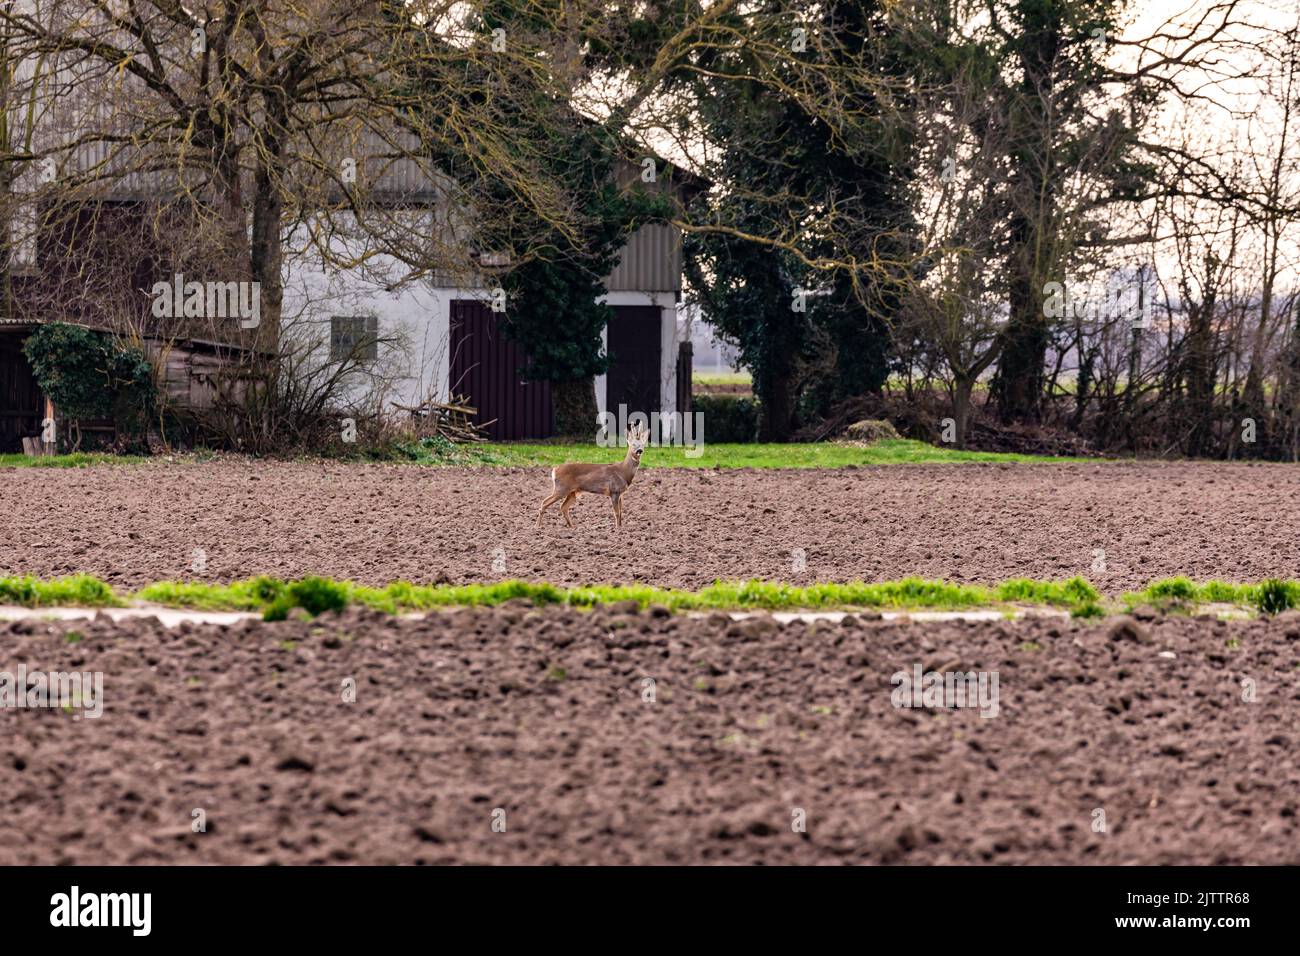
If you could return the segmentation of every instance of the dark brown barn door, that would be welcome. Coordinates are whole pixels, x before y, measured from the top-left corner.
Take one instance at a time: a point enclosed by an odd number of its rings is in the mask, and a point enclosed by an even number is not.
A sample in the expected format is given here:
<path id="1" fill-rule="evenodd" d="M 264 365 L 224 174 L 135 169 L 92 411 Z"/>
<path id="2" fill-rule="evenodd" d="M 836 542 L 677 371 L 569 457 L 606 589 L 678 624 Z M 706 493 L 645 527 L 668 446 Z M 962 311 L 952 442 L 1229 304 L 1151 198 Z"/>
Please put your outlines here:
<path id="1" fill-rule="evenodd" d="M 550 382 L 523 382 L 520 371 L 526 363 L 525 353 L 517 344 L 505 336 L 499 327 L 498 317 L 486 303 L 470 300 L 455 300 L 451 303 L 450 326 L 450 388 L 453 393 L 466 395 L 478 411 L 477 422 L 494 422 L 488 426 L 488 435 L 497 440 L 549 438 L 553 433 L 553 412 Z"/>
<path id="2" fill-rule="evenodd" d="M 606 409 L 617 415 L 620 404 L 626 404 L 628 415 L 637 412 L 653 415 L 661 409 L 661 309 L 653 306 L 615 306 L 607 330 L 607 349 L 611 360 L 606 381 Z"/>
<path id="3" fill-rule="evenodd" d="M 42 418 L 42 400 L 39 389 L 21 348 L 22 343 L 27 333 L 0 333 L 0 453 L 22 452 L 22 437 L 38 435 Z"/>

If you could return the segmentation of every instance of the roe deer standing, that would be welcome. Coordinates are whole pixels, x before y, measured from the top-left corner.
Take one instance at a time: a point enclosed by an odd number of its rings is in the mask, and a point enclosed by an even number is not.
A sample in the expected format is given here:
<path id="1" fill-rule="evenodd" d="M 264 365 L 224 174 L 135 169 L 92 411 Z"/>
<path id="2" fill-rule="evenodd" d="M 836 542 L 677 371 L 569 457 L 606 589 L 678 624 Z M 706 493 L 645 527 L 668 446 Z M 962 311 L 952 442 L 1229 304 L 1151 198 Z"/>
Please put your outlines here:
<path id="1" fill-rule="evenodd" d="M 537 521 L 539 527 L 546 509 L 557 501 L 561 501 L 560 512 L 567 527 L 574 527 L 569 514 L 580 492 L 605 495 L 611 498 L 617 527 L 621 527 L 622 521 L 621 497 L 633 481 L 649 436 L 649 429 L 642 426 L 634 426 L 627 434 L 628 451 L 624 461 L 613 464 L 567 463 L 558 466 L 552 470 L 553 492 L 541 505 Z"/>

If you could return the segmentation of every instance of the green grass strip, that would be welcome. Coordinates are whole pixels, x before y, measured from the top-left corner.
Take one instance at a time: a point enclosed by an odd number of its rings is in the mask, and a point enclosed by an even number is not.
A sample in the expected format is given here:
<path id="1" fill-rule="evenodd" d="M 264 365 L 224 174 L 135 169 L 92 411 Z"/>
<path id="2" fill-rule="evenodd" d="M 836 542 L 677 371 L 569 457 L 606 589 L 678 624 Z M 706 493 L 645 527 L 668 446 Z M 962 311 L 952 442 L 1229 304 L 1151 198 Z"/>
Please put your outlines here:
<path id="1" fill-rule="evenodd" d="M 647 448 L 642 464 L 643 468 L 720 468 L 807 469 L 900 464 L 966 463 L 970 462 L 1035 464 L 1099 460 L 1017 454 L 964 451 L 906 439 L 882 440 L 864 447 L 830 442 L 778 444 L 710 444 L 706 443 L 698 450 L 669 446 Z M 428 465 L 476 466 L 549 467 L 567 462 L 610 462 L 620 459 L 622 449 L 603 448 L 593 444 L 555 443 L 495 443 L 456 446 L 430 441 L 404 447 L 409 460 Z"/>
<path id="2" fill-rule="evenodd" d="M 44 456 L 29 456 L 22 454 L 0 454 L 0 467 L 37 468 L 81 468 L 109 464 L 133 464 L 149 460 L 145 457 L 102 453 L 78 453 Z"/>
<path id="3" fill-rule="evenodd" d="M 1067 608 L 1080 617 L 1103 614 L 1107 603 L 1090 583 L 1079 576 L 1061 582 L 1015 578 L 993 587 L 911 578 L 885 582 L 822 583 L 803 586 L 763 581 L 718 581 L 698 591 L 640 585 L 602 585 L 566 588 L 547 583 L 516 580 L 464 585 L 420 585 L 399 581 L 381 588 L 313 576 L 288 582 L 267 575 L 226 584 L 166 581 L 151 584 L 128 596 L 119 596 L 105 583 L 85 574 L 45 582 L 30 577 L 0 579 L 0 603 L 34 608 L 59 606 L 120 607 L 133 602 L 203 611 L 259 611 L 269 620 L 283 619 L 300 607 L 312 615 L 357 604 L 392 614 L 442 607 L 493 606 L 521 598 L 539 605 L 566 605 L 579 608 L 629 601 L 643 608 L 656 603 L 675 611 L 752 609 L 777 610 L 900 609 L 958 610 L 1016 605 Z M 1200 584 L 1182 577 L 1157 580 L 1142 591 L 1125 594 L 1116 608 L 1148 604 L 1180 611 L 1202 604 L 1226 604 L 1273 613 L 1300 605 L 1300 581 L 1269 580 L 1251 585 L 1213 581 Z"/>
<path id="4" fill-rule="evenodd" d="M 1075 462 L 1097 463 L 1114 459 L 1061 457 L 968 451 L 907 439 L 887 439 L 864 446 L 828 442 L 776 444 L 772 443 L 708 443 L 706 433 L 703 447 L 695 451 L 678 446 L 653 446 L 647 449 L 641 465 L 646 468 L 689 468 L 824 469 L 899 464 L 1005 463 L 1028 464 Z M 623 457 L 623 449 L 559 440 L 536 443 L 499 442 L 455 444 L 438 437 L 363 453 L 342 460 L 372 460 L 408 462 L 421 465 L 451 467 L 527 467 L 548 468 L 567 462 L 611 463 Z M 75 468 L 147 462 L 149 458 L 93 453 L 78 453 L 53 456 L 0 455 L 0 468 Z"/>
<path id="5" fill-rule="evenodd" d="M 996 589 L 911 578 L 893 582 L 876 583 L 820 584 L 803 587 L 761 581 L 717 582 L 697 592 L 644 585 L 605 585 L 569 588 L 517 580 L 483 584 L 426 586 L 397 581 L 383 588 L 311 578 L 288 584 L 263 578 L 226 585 L 166 582 L 145 587 L 134 596 L 140 601 L 205 610 L 265 610 L 277 605 L 312 606 L 293 593 L 295 588 L 309 590 L 320 605 L 340 601 L 394 613 L 452 606 L 493 606 L 515 599 L 527 599 L 538 605 L 561 604 L 582 608 L 631 600 L 643 608 L 656 603 L 675 610 L 740 609 L 926 608 L 955 609 L 992 606 L 1002 601 Z M 1040 583 L 1041 594 L 1068 593 L 1066 584 Z"/>
<path id="6" fill-rule="evenodd" d="M 149 585 L 137 592 L 133 597 L 142 602 L 170 607 L 209 611 L 250 611 L 263 610 L 279 598 L 285 590 L 285 583 L 275 578 L 262 576 L 225 585 L 217 585 L 200 582 L 161 582 Z"/>
<path id="7" fill-rule="evenodd" d="M 1003 582 L 997 589 L 998 600 L 1008 603 L 1042 604 L 1061 607 L 1072 607 L 1082 604 L 1094 603 L 1100 600 L 1100 595 L 1092 585 L 1081 577 L 1076 576 L 1064 582 L 1046 582 L 1020 578 Z"/>
<path id="8" fill-rule="evenodd" d="M 1126 593 L 1121 600 L 1129 608 L 1144 604 L 1165 607 L 1194 606 L 1200 604 L 1223 604 L 1254 607 L 1266 613 L 1275 613 L 1300 606 L 1300 581 L 1271 579 L 1253 584 L 1241 584 L 1212 580 L 1198 584 L 1185 577 L 1172 577 L 1153 582 L 1141 591 Z"/>
<path id="9" fill-rule="evenodd" d="M 29 576 L 18 578 L 0 578 L 0 605 L 17 605 L 27 607 L 51 607 L 60 606 L 105 607 L 123 606 L 127 603 L 115 594 L 107 584 L 89 575 L 79 574 L 48 581 L 39 581 Z"/>

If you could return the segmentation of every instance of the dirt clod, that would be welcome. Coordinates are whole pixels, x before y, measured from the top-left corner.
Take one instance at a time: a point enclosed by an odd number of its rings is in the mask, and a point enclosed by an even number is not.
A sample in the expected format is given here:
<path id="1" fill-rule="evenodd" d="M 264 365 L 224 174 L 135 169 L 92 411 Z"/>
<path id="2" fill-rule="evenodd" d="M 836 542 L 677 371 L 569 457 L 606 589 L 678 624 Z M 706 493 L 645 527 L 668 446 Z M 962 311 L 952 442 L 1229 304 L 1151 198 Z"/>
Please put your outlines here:
<path id="1" fill-rule="evenodd" d="M 1126 641 L 1144 644 L 1152 642 L 1148 630 L 1131 617 L 1122 617 L 1112 624 L 1109 631 L 1109 638 L 1113 641 Z"/>

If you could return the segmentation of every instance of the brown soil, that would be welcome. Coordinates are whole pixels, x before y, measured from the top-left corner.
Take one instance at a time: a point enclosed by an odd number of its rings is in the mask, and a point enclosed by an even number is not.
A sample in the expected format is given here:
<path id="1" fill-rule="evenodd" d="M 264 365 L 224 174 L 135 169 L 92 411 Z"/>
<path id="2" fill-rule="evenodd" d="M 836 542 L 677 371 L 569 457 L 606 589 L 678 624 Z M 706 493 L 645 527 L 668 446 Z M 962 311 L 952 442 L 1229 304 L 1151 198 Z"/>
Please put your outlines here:
<path id="1" fill-rule="evenodd" d="M 1231 623 L 1171 618 L 1128 627 L 1109 622 L 775 624 L 771 619 L 679 618 L 605 608 L 592 613 L 507 607 L 400 621 L 361 611 L 304 622 L 163 628 L 154 622 L 53 624 L 30 620 L 0 626 L 0 668 L 103 671 L 105 712 L 94 720 L 61 710 L 0 710 L 0 863 L 926 863 L 1298 863 L 1300 620 Z M 997 671 L 1000 714 L 984 719 L 974 710 L 895 709 L 890 675 L 916 664 L 928 669 Z M 356 703 L 344 703 L 339 690 L 347 677 L 356 681 Z M 206 813 L 206 833 L 192 832 L 193 810 Z M 1246 679 L 1256 682 L 1257 701 L 1242 700 Z M 655 680 L 655 701 L 642 699 L 646 678 Z M 497 809 L 504 810 L 505 833 L 491 829 Z M 791 826 L 802 810 L 806 833 Z"/>
<path id="2" fill-rule="evenodd" d="M 264 573 L 286 576 L 322 574 L 381 585 L 392 580 L 475 582 L 511 576 L 567 584 L 638 581 L 695 588 L 719 578 L 759 578 L 788 581 L 890 579 L 911 574 L 989 584 L 1014 575 L 1059 579 L 1080 573 L 1112 594 L 1173 574 L 1248 581 L 1300 573 L 1300 472 L 1294 466 L 1202 463 L 904 466 L 818 471 L 643 470 L 624 500 L 626 527 L 616 533 L 608 501 L 584 496 L 574 511 L 576 529 L 565 529 L 553 507 L 541 529 L 535 528 L 536 509 L 550 489 L 548 469 L 467 469 L 233 461 L 203 464 L 6 470 L 0 492 L 0 575 L 87 572 L 128 588 L 159 579 L 200 577 L 191 571 L 195 548 L 205 551 L 208 580 L 229 580 Z M 807 573 L 792 570 L 795 549 L 806 551 Z M 1105 551 L 1105 572 L 1092 570 L 1098 549 Z"/>

